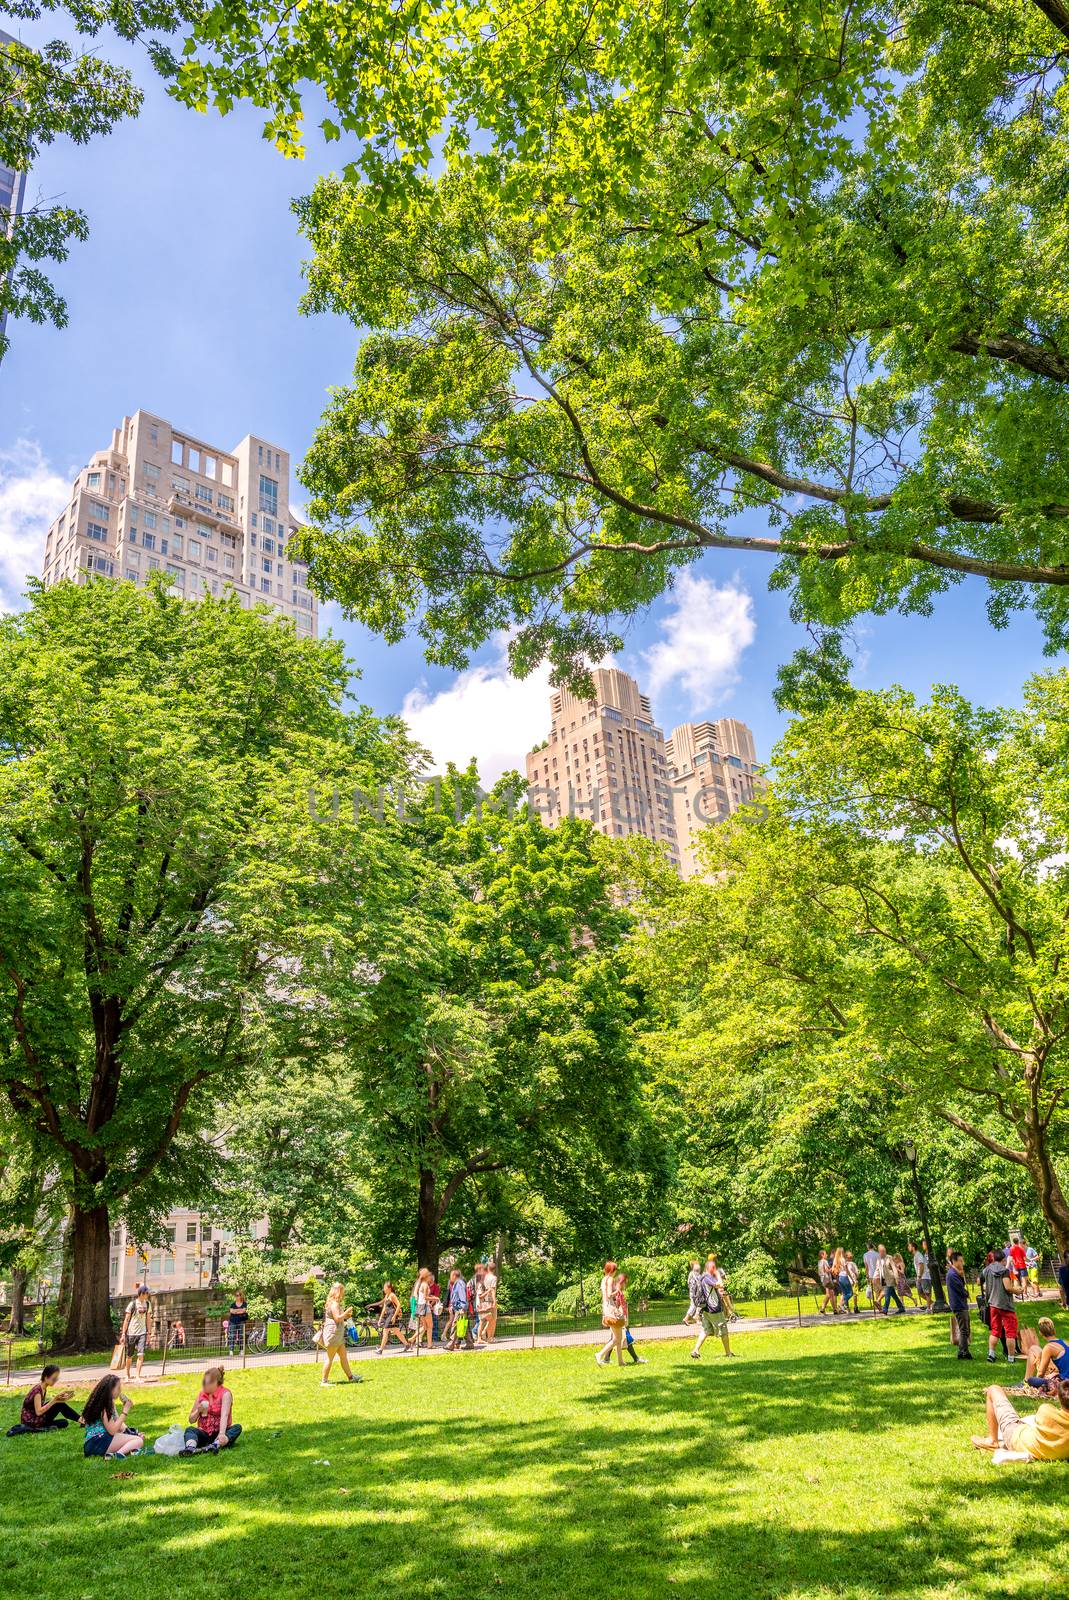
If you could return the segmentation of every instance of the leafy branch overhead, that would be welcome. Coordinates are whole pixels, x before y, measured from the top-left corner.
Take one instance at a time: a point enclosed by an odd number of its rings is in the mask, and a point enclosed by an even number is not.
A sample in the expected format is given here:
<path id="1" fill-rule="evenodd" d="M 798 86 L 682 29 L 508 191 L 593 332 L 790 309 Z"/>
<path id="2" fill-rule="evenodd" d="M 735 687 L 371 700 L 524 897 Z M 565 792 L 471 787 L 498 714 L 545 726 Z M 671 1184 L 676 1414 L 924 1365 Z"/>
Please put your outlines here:
<path id="1" fill-rule="evenodd" d="M 317 586 L 390 639 L 417 625 L 433 660 L 456 667 L 496 628 L 511 627 L 518 671 L 547 655 L 565 678 L 615 642 L 620 621 L 666 589 L 678 568 L 713 551 L 768 557 L 799 618 L 835 631 L 863 611 L 928 610 L 938 592 L 970 575 L 988 583 L 991 620 L 1032 605 L 1055 649 L 1069 637 L 1069 495 L 1064 398 L 1069 362 L 1061 265 L 1066 245 L 1066 84 L 1069 12 L 1056 0 L 952 8 L 932 0 L 857 5 L 806 0 L 775 8 L 560 4 L 532 30 L 526 8 L 503 0 L 491 7 L 422 4 L 394 14 L 358 5 L 216 8 L 179 68 L 173 91 L 195 104 L 246 96 L 269 111 L 267 130 L 290 153 L 301 148 L 302 82 L 315 81 L 333 107 L 324 135 L 349 136 L 352 155 L 342 177 L 322 180 L 297 210 L 312 247 L 307 309 L 340 311 L 368 329 L 352 383 L 333 398 L 303 472 L 313 507 L 305 548 Z M 444 172 L 431 176 L 435 139 L 443 140 Z"/>

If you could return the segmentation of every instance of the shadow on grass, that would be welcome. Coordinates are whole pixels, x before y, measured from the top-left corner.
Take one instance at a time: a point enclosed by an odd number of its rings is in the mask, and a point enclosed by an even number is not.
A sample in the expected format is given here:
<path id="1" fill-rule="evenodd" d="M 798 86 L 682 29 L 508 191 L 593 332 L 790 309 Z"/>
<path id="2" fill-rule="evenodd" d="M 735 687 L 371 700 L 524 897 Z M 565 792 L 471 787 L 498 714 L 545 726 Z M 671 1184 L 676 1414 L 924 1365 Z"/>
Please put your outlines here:
<path id="1" fill-rule="evenodd" d="M 9 1531 L 3 1554 L 7 1594 L 126 1596 L 138 1571 L 168 1596 L 229 1596 L 234 1588 L 386 1595 L 612 1600 L 655 1594 L 707 1600 L 726 1591 L 755 1600 L 816 1596 L 1053 1594 L 1063 1561 L 1062 1468 L 979 1469 L 962 1443 L 977 1420 L 986 1366 L 962 1370 L 940 1345 L 796 1355 L 781 1343 L 731 1364 L 707 1348 L 703 1364 L 690 1363 L 680 1346 L 661 1346 L 650 1367 L 607 1373 L 554 1353 L 445 1364 L 413 1387 L 413 1366 L 377 1371 L 367 1385 L 328 1396 L 289 1383 L 265 1403 L 279 1420 L 255 1423 L 232 1457 L 135 1461 L 131 1480 L 73 1454 L 79 1438 L 1 1442 L 0 1489 Z M 176 1417 L 176 1404 L 146 1395 L 136 1409 L 152 1437 Z M 314 1405 L 348 1408 L 318 1422 L 286 1420 Z M 32 1475 L 11 1471 L 15 1446 L 35 1453 Z M 123 1559 L 101 1572 L 100 1538 Z"/>

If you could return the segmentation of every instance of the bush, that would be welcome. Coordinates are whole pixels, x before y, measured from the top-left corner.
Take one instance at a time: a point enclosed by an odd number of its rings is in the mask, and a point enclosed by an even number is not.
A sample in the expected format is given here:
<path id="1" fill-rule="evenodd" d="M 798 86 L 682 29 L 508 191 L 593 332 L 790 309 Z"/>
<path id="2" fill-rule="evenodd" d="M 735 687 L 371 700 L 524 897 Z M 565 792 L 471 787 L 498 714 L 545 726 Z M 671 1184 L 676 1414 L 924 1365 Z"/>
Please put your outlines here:
<path id="1" fill-rule="evenodd" d="M 729 1288 L 734 1301 L 760 1300 L 766 1295 L 771 1296 L 781 1291 L 782 1287 L 774 1260 L 763 1249 L 755 1248 L 748 1253 L 739 1264 L 729 1269 Z"/>

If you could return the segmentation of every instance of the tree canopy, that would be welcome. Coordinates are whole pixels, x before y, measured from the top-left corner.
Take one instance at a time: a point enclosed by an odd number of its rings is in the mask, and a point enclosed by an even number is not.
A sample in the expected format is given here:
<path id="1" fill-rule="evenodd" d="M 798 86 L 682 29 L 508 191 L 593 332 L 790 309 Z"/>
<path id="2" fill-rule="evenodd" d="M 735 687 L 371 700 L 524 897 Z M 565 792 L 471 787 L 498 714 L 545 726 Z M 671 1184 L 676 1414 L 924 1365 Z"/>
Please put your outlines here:
<path id="1" fill-rule="evenodd" d="M 397 864 L 385 829 L 344 830 L 309 815 L 308 791 L 315 783 L 405 781 L 412 761 L 404 735 L 360 707 L 343 708 L 350 670 L 338 645 L 299 640 L 290 624 L 261 610 L 244 611 L 235 597 L 190 605 L 155 588 L 103 581 L 35 590 L 29 611 L 0 620 L 0 1088 L 47 1166 L 56 1171 L 71 1212 L 74 1275 L 68 1335 L 72 1344 L 108 1343 L 108 1213 L 151 1198 L 166 1210 L 177 1178 L 211 1153 L 187 1137 L 212 1123 L 214 1090 L 252 1067 L 277 1029 L 291 1036 L 316 1026 L 316 1003 L 335 941 L 350 953 L 345 988 L 354 1014 L 372 948 L 390 939 Z"/>
<path id="2" fill-rule="evenodd" d="M 864 694 L 792 724 L 776 752 L 776 778 L 764 816 L 740 816 L 707 834 L 705 857 L 711 880 L 664 890 L 653 943 L 662 979 L 689 993 L 706 1027 L 743 1041 L 742 1049 L 784 1052 L 813 1083 L 837 1078 L 850 1092 L 883 1087 L 906 1112 L 935 1117 L 1026 1174 L 1059 1249 L 1069 1248 L 1069 1212 L 1056 1161 L 1065 1148 L 1062 1107 L 1069 1084 L 1069 992 L 1066 987 L 1066 930 L 1069 925 L 1066 782 L 1069 729 L 1069 671 L 1032 680 L 1022 710 L 983 711 L 943 689 L 925 706 L 899 690 Z"/>
<path id="3" fill-rule="evenodd" d="M 248 98 L 269 110 L 267 129 L 288 152 L 299 149 L 304 81 L 314 81 L 336 109 L 322 131 L 349 139 L 343 177 L 323 179 L 297 212 L 313 248 L 307 308 L 342 312 L 369 332 L 352 383 L 333 397 L 303 472 L 313 500 L 304 550 L 319 590 L 392 639 L 418 625 L 431 660 L 458 666 L 497 628 L 511 627 L 513 664 L 522 673 L 544 656 L 573 681 L 618 638 L 618 625 L 709 549 L 768 556 L 800 619 L 836 636 L 863 611 L 929 610 L 938 592 L 969 574 L 987 582 L 992 621 L 1032 605 L 1056 648 L 1069 638 L 1065 389 L 1069 360 L 1060 262 L 1066 248 L 1066 7 L 1058 0 L 967 5 L 799 0 L 777 8 L 555 3 L 532 29 L 523 5 L 421 4 L 393 12 L 358 4 L 311 4 L 280 17 L 272 6 L 221 3 L 191 41 L 172 88 L 192 105 Z"/>

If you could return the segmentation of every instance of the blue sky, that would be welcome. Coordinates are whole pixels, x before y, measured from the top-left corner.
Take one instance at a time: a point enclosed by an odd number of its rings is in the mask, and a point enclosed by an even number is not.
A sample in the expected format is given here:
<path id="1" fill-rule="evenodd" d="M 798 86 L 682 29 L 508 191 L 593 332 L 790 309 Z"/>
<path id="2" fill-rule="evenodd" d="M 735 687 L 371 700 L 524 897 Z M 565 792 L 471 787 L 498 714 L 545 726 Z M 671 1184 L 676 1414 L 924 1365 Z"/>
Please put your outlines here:
<path id="1" fill-rule="evenodd" d="M 58 508 L 71 476 L 125 414 L 144 406 L 204 439 L 228 447 L 249 431 L 280 441 L 298 461 L 310 440 L 330 386 L 348 380 L 358 335 L 337 318 L 299 316 L 302 248 L 288 202 L 309 188 L 318 172 L 345 160 L 344 145 L 321 147 L 313 134 L 308 160 L 289 163 L 261 139 L 257 117 L 241 109 L 224 120 L 174 107 L 138 55 L 107 46 L 109 57 L 129 60 L 147 93 L 143 116 L 85 147 L 58 144 L 43 154 L 27 193 L 79 206 L 88 213 L 92 235 L 53 276 L 69 304 L 70 326 L 62 331 L 14 323 L 11 349 L 0 367 L 0 587 L 10 603 L 27 571 L 36 570 L 45 527 Z M 655 712 L 666 729 L 687 717 L 731 714 L 751 723 L 761 754 L 767 754 L 781 724 L 770 699 L 777 665 L 805 640 L 787 619 L 784 597 L 766 593 L 767 563 L 710 555 L 676 597 L 668 597 L 630 629 L 621 663 L 653 687 Z M 391 648 L 326 608 L 325 622 L 344 638 L 363 676 L 358 694 L 383 713 L 409 705 L 418 735 L 443 758 L 479 754 L 490 771 L 515 763 L 549 725 L 544 682 L 515 687 L 506 678 L 500 649 L 486 649 L 463 679 L 426 667 L 416 638 Z M 969 582 L 942 599 L 931 619 L 871 619 L 862 630 L 862 681 L 871 687 L 896 682 L 925 695 L 933 682 L 955 682 L 973 698 L 990 703 L 1017 699 L 1023 679 L 1044 665 L 1039 628 L 1027 618 L 996 634 L 985 620 L 983 586 Z"/>

